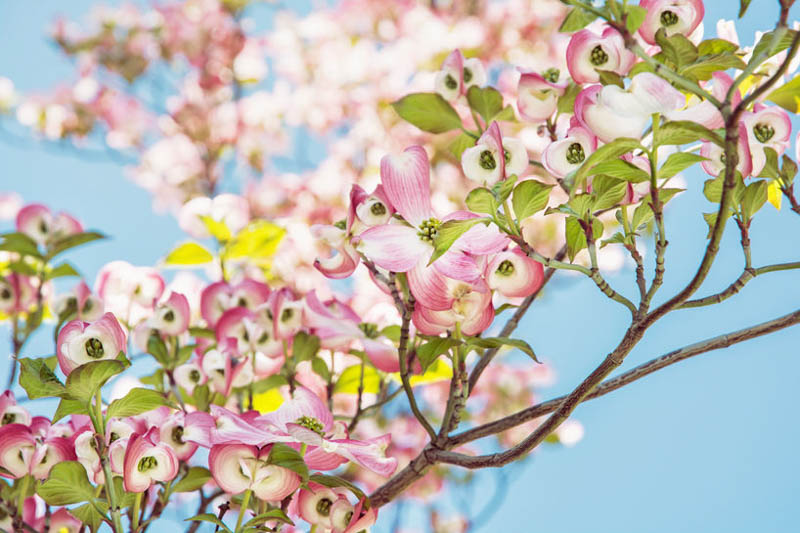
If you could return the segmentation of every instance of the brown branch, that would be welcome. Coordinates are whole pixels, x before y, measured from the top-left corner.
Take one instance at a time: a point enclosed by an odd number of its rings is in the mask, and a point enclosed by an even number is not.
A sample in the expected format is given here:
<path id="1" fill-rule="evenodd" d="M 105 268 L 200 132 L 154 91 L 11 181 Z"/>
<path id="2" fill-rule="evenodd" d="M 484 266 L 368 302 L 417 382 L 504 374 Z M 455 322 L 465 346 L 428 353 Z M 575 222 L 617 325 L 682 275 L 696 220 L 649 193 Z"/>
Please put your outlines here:
<path id="1" fill-rule="evenodd" d="M 795 325 L 800 323 L 800 309 L 772 320 L 733 332 L 711 338 L 683 347 L 651 360 L 601 384 L 585 400 L 591 400 L 605 395 L 666 367 L 703 353 L 724 348 Z M 561 396 L 520 411 L 496 421 L 485 424 L 452 436 L 449 443 L 453 446 L 459 446 L 477 439 L 496 434 L 552 412 L 563 402 L 566 397 Z"/>

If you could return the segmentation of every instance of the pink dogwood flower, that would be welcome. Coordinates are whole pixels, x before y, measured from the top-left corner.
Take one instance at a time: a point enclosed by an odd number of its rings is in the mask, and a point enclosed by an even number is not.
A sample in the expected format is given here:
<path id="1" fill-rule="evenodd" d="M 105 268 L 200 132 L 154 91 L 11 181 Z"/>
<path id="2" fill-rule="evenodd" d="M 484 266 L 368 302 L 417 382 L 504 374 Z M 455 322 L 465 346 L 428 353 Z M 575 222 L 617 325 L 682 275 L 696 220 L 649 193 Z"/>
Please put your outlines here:
<path id="1" fill-rule="evenodd" d="M 76 318 L 85 321 L 94 321 L 102 316 L 104 309 L 103 302 L 96 296 L 91 291 L 84 281 L 81 281 L 69 292 L 63 295 L 56 300 L 53 305 L 53 309 L 55 313 L 59 318 L 63 316 L 65 319 Z"/>
<path id="2" fill-rule="evenodd" d="M 59 365 L 62 371 L 66 375 L 79 366 L 89 362 L 105 359 L 115 359 L 119 353 L 127 351 L 126 340 L 126 334 L 113 314 L 105 313 L 102 317 L 91 323 L 74 320 L 65 325 L 59 332 L 57 340 L 57 354 Z"/>
<path id="3" fill-rule="evenodd" d="M 753 164 L 752 174 L 758 176 L 765 167 L 767 160 L 765 148 L 772 148 L 780 157 L 791 144 L 791 121 L 788 112 L 776 106 L 767 106 L 759 103 L 754 105 L 754 111 L 744 113 L 743 122 L 747 130 L 747 137 Z"/>
<path id="4" fill-rule="evenodd" d="M 556 177 L 563 178 L 580 167 L 583 163 L 597 148 L 597 139 L 588 128 L 580 126 L 573 126 L 567 132 L 567 137 L 549 144 L 542 154 L 542 162 L 546 170 Z"/>
<path id="5" fill-rule="evenodd" d="M 705 12 L 702 0 L 641 0 L 640 6 L 646 10 L 645 19 L 638 31 L 640 36 L 649 44 L 655 44 L 655 35 L 659 29 L 664 28 L 667 36 L 679 34 L 689 37 L 702 22 Z"/>
<path id="6" fill-rule="evenodd" d="M 204 289 L 201 296 L 201 314 L 209 327 L 213 328 L 219 319 L 225 311 L 234 307 L 245 307 L 249 309 L 254 309 L 266 302 L 271 292 L 269 285 L 247 278 L 236 284 L 230 284 L 224 281 L 214 282 Z"/>
<path id="7" fill-rule="evenodd" d="M 163 303 L 157 306 L 153 315 L 148 321 L 148 326 L 153 329 L 157 330 L 161 333 L 170 336 L 176 336 L 188 331 L 191 313 L 187 298 L 181 293 L 171 292 L 169 298 Z"/>
<path id="8" fill-rule="evenodd" d="M 63 213 L 53 214 L 48 207 L 40 204 L 29 204 L 18 211 L 16 218 L 17 231 L 28 236 L 39 244 L 48 244 L 67 236 L 83 232 L 83 228 L 80 222 L 69 214 Z"/>
<path id="9" fill-rule="evenodd" d="M 626 48 L 621 34 L 614 28 L 606 27 L 600 36 L 590 29 L 583 29 L 575 33 L 571 38 L 566 51 L 568 69 L 574 81 L 579 84 L 590 83 L 596 83 L 600 81 L 598 70 L 611 71 L 623 76 L 628 73 L 635 62 L 636 58 L 634 54 Z"/>
<path id="10" fill-rule="evenodd" d="M 544 279 L 543 268 L 542 264 L 530 258 L 519 247 L 512 250 L 501 252 L 494 256 L 487 266 L 486 277 L 489 288 L 496 290 L 504 296 L 509 297 L 526 297 L 535 292 L 541 287 Z"/>
<path id="11" fill-rule="evenodd" d="M 14 423 L 25 425 L 29 425 L 32 419 L 30 414 L 24 407 L 17 405 L 15 397 L 11 390 L 6 390 L 0 397 L 0 426 L 3 426 Z"/>
<path id="12" fill-rule="evenodd" d="M 478 140 L 475 146 L 466 149 L 462 154 L 461 163 L 465 176 L 469 179 L 490 186 L 512 175 L 520 175 L 528 166 L 528 154 L 522 142 L 518 139 L 503 137 L 496 121 L 491 124 Z"/>
<path id="13" fill-rule="evenodd" d="M 435 80 L 435 90 L 447 100 L 453 100 L 466 93 L 470 86 L 483 86 L 486 82 L 486 73 L 482 63 L 478 58 L 465 59 L 461 51 L 457 49 L 448 55 L 442 65 L 442 69 L 437 74 Z"/>
<path id="14" fill-rule="evenodd" d="M 259 500 L 276 502 L 280 501 L 293 493 L 300 486 L 301 480 L 298 474 L 286 468 L 268 463 L 267 461 L 272 445 L 259 447 L 243 444 L 223 444 L 211 447 L 208 460 L 209 468 L 216 483 L 224 490 L 230 494 L 239 494 L 250 489 Z"/>
<path id="15" fill-rule="evenodd" d="M 59 436 L 38 436 L 27 426 L 17 423 L 12 423 L 0 427 L 0 466 L 7 470 L 12 478 L 18 478 L 30 474 L 37 479 L 41 480 L 46 479 L 52 467 L 59 462 L 73 460 L 75 459 L 75 453 L 70 439 Z"/>
<path id="16" fill-rule="evenodd" d="M 125 452 L 124 465 L 124 488 L 130 492 L 145 492 L 155 481 L 166 482 L 175 478 L 178 473 L 179 463 L 175 452 L 172 447 L 165 443 L 160 442 L 158 436 L 159 432 L 158 428 L 154 427 L 144 434 L 134 434 L 129 438 Z"/>
<path id="17" fill-rule="evenodd" d="M 533 122 L 541 122 L 551 117 L 556 110 L 559 97 L 563 95 L 567 84 L 559 83 L 557 71 L 550 71 L 556 74 L 546 78 L 536 72 L 523 72 L 520 77 L 517 90 L 517 107 L 523 119 Z"/>

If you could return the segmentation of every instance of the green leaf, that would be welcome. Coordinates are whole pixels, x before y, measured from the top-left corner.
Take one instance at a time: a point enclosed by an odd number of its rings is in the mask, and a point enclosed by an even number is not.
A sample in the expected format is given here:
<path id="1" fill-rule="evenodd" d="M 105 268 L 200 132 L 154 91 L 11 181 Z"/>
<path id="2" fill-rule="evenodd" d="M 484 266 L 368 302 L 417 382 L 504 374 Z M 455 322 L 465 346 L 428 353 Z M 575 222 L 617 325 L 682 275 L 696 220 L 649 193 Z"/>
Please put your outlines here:
<path id="1" fill-rule="evenodd" d="M 275 374 L 255 382 L 252 384 L 253 390 L 253 394 L 259 394 L 278 387 L 288 384 L 288 382 L 285 377 L 279 374 Z"/>
<path id="2" fill-rule="evenodd" d="M 217 339 L 214 331 L 210 329 L 206 328 L 196 327 L 190 327 L 189 330 L 190 335 L 194 337 L 198 337 L 210 339 Z"/>
<path id="3" fill-rule="evenodd" d="M 519 339 L 514 339 L 506 337 L 491 337 L 485 338 L 477 337 L 473 337 L 466 340 L 469 346 L 477 346 L 485 349 L 494 348 L 500 348 L 504 346 L 509 346 L 520 350 L 536 362 L 541 364 L 530 345 L 526 341 Z"/>
<path id="4" fill-rule="evenodd" d="M 152 332 L 149 336 L 147 342 L 147 352 L 155 358 L 161 365 L 167 366 L 170 361 L 170 357 L 165 342 L 157 332 Z"/>
<path id="5" fill-rule="evenodd" d="M 590 175 L 590 171 L 598 164 L 608 160 L 615 159 L 624 154 L 632 151 L 641 147 L 640 141 L 636 139 L 623 137 L 615 140 L 600 147 L 587 158 L 575 174 L 575 186 L 582 186 L 586 178 Z"/>
<path id="6" fill-rule="evenodd" d="M 720 146 L 724 146 L 724 140 L 719 135 L 699 124 L 688 121 L 673 121 L 661 125 L 658 130 L 654 138 L 654 146 L 671 145 L 681 145 L 695 142 L 705 140 L 712 142 Z"/>
<path id="7" fill-rule="evenodd" d="M 112 401 L 107 410 L 107 417 L 129 417 L 145 413 L 162 406 L 167 406 L 174 407 L 176 406 L 155 390 L 143 388 L 133 388 L 122 398 Z"/>
<path id="8" fill-rule="evenodd" d="M 654 216 L 654 214 L 650 205 L 652 201 L 649 194 L 648 196 L 644 198 L 640 204 L 634 211 L 631 224 L 634 231 L 638 230 L 643 225 L 649 222 Z"/>
<path id="9" fill-rule="evenodd" d="M 226 249 L 224 255 L 226 259 L 237 259 L 241 258 L 256 259 L 265 259 L 271 257 L 275 252 L 286 233 L 284 228 L 265 220 L 256 220 L 240 231 Z"/>
<path id="10" fill-rule="evenodd" d="M 116 360 L 108 359 L 106 360 L 96 361 L 87 363 L 78 367 L 71 372 L 67 378 L 66 385 L 66 392 L 68 398 L 88 403 L 98 389 L 104 385 L 110 378 L 122 372 L 130 364 L 125 360 Z"/>
<path id="11" fill-rule="evenodd" d="M 577 31 L 583 28 L 596 19 L 598 16 L 579 7 L 575 7 L 567 15 L 559 28 L 559 32 L 569 33 Z"/>
<path id="12" fill-rule="evenodd" d="M 604 86 L 611 85 L 615 85 L 623 89 L 625 88 L 624 78 L 615 72 L 606 70 L 595 69 L 599 75 L 600 82 Z"/>
<path id="13" fill-rule="evenodd" d="M 708 226 L 708 232 L 706 237 L 707 239 L 711 237 L 717 220 L 718 214 L 716 211 L 711 213 L 703 213 L 703 217 Z"/>
<path id="14" fill-rule="evenodd" d="M 705 157 L 688 152 L 678 152 L 670 155 L 658 171 L 658 177 L 661 179 L 666 179 L 672 177 L 693 165 L 693 164 L 707 160 Z"/>
<path id="15" fill-rule="evenodd" d="M 267 529 L 256 528 L 266 522 L 276 520 L 293 526 L 294 524 L 292 520 L 280 509 L 274 509 L 258 515 L 248 521 L 243 527 L 246 532 L 250 527 L 257 531 L 267 531 Z"/>
<path id="16" fill-rule="evenodd" d="M 330 381 L 331 375 L 328 366 L 322 358 L 318 357 L 314 357 L 311 361 L 312 370 L 326 381 Z"/>
<path id="17" fill-rule="evenodd" d="M 572 262 L 577 254 L 587 246 L 586 236 L 582 227 L 578 219 L 571 216 L 566 218 L 565 225 L 566 223 L 565 231 L 566 241 L 569 259 Z"/>
<path id="18" fill-rule="evenodd" d="M 88 414 L 88 404 L 82 401 L 62 398 L 53 416 L 52 421 L 54 423 L 67 416 L 74 414 Z"/>
<path id="19" fill-rule="evenodd" d="M 754 48 L 751 57 L 750 63 L 758 59 L 762 52 L 767 52 L 766 58 L 769 58 L 790 47 L 797 30 L 786 30 L 773 47 L 772 43 L 776 31 L 782 30 L 773 30 L 763 34 L 761 38 Z"/>
<path id="20" fill-rule="evenodd" d="M 702 41 L 698 46 L 698 50 L 700 57 L 709 56 L 726 52 L 735 52 L 739 49 L 736 44 L 726 40 L 718 38 L 712 38 Z"/>
<path id="21" fill-rule="evenodd" d="M 776 179 L 780 177 L 778 154 L 772 147 L 765 147 L 764 152 L 766 156 L 766 162 L 764 167 L 758 177 L 766 177 Z"/>
<path id="22" fill-rule="evenodd" d="M 351 482 L 338 476 L 318 473 L 310 475 L 309 481 L 314 482 L 329 488 L 344 487 L 351 491 L 359 500 L 364 498 L 365 496 L 364 492 Z"/>
<path id="23" fill-rule="evenodd" d="M 178 351 L 178 355 L 174 363 L 175 367 L 182 364 L 189 360 L 197 347 L 195 344 L 188 344 L 180 347 Z"/>
<path id="24" fill-rule="evenodd" d="M 300 331 L 295 335 L 292 346 L 292 350 L 293 356 L 296 362 L 299 362 L 312 359 L 318 352 L 320 348 L 320 341 L 319 337 Z"/>
<path id="25" fill-rule="evenodd" d="M 591 174 L 602 174 L 617 178 L 633 183 L 637 183 L 649 181 L 649 174 L 630 162 L 620 159 L 611 159 L 597 165 L 591 170 Z"/>
<path id="26" fill-rule="evenodd" d="M 401 327 L 398 325 L 391 325 L 385 327 L 380 331 L 380 335 L 384 336 L 394 342 L 398 343 L 401 336 Z"/>
<path id="27" fill-rule="evenodd" d="M 713 73 L 730 69 L 737 69 L 742 70 L 747 67 L 739 57 L 732 53 L 728 52 L 723 52 L 700 60 L 680 70 L 680 74 L 694 79 L 706 81 L 711 79 Z"/>
<path id="28" fill-rule="evenodd" d="M 471 136 L 465 133 L 461 133 L 452 141 L 448 147 L 448 149 L 459 162 L 464 151 L 469 148 L 475 146 L 475 139 Z"/>
<path id="29" fill-rule="evenodd" d="M 791 185 L 798 171 L 798 166 L 788 155 L 784 154 L 782 157 L 783 164 L 782 168 L 781 175 L 786 184 Z"/>
<path id="30" fill-rule="evenodd" d="M 738 18 L 742 18 L 745 14 L 751 2 L 751 0 L 740 0 L 740 8 L 738 16 Z"/>
<path id="31" fill-rule="evenodd" d="M 470 107 L 482 117 L 488 126 L 494 117 L 502 111 L 503 107 L 503 98 L 499 91 L 491 87 L 482 88 L 474 85 L 468 89 L 467 98 Z"/>
<path id="32" fill-rule="evenodd" d="M 517 118 L 514 109 L 511 105 L 506 105 L 500 112 L 493 117 L 494 121 L 516 122 Z"/>
<path id="33" fill-rule="evenodd" d="M 459 115 L 447 101 L 440 95 L 436 93 L 412 93 L 393 103 L 393 107 L 400 117 L 422 130 L 432 133 L 440 133 L 461 128 L 462 124 Z"/>
<path id="34" fill-rule="evenodd" d="M 13 261 L 7 264 L 7 266 L 11 271 L 28 276 L 36 276 L 38 272 L 36 268 L 24 261 L 24 259 L 22 260 Z"/>
<path id="35" fill-rule="evenodd" d="M 45 274 L 45 280 L 49 280 L 61 277 L 74 276 L 80 276 L 79 272 L 70 264 L 65 262 L 54 267 L 49 271 Z"/>
<path id="36" fill-rule="evenodd" d="M 19 383 L 26 391 L 29 399 L 34 399 L 46 397 L 55 397 L 62 396 L 65 392 L 65 387 L 47 364 L 44 358 L 37 359 L 23 358 L 19 360 L 20 366 L 20 372 Z"/>
<path id="37" fill-rule="evenodd" d="M 591 213 L 594 202 L 594 196 L 588 193 L 583 193 L 575 196 L 570 200 L 568 204 L 573 214 L 574 213 L 580 218 L 587 218 L 590 213 Z"/>
<path id="38" fill-rule="evenodd" d="M 581 86 L 574 83 L 575 82 L 570 82 L 563 95 L 558 98 L 557 105 L 557 110 L 559 114 L 570 114 L 574 112 L 575 99 L 581 90 Z"/>
<path id="39" fill-rule="evenodd" d="M 600 247 L 601 249 L 610 244 L 618 243 L 619 244 L 627 244 L 628 242 L 625 236 L 620 232 L 616 232 L 610 238 L 602 240 Z"/>
<path id="40" fill-rule="evenodd" d="M 211 216 L 200 216 L 201 220 L 210 234 L 219 242 L 226 242 L 230 240 L 232 235 L 230 230 L 227 226 L 224 221 L 218 221 L 210 217 Z"/>
<path id="41" fill-rule="evenodd" d="M 308 480 L 309 476 L 309 471 L 301 455 L 294 449 L 282 443 L 274 443 L 270 451 L 267 461 L 268 463 L 286 468 L 298 474 L 304 482 Z"/>
<path id="42" fill-rule="evenodd" d="M 513 193 L 512 202 L 513 209 L 519 221 L 523 220 L 544 209 L 547 205 L 553 185 L 548 185 L 533 179 L 529 179 L 521 182 L 516 186 Z"/>
<path id="43" fill-rule="evenodd" d="M 771 101 L 793 113 L 800 113 L 800 76 L 796 76 L 787 83 L 773 91 L 767 96 L 767 100 Z"/>
<path id="44" fill-rule="evenodd" d="M 35 241 L 26 235 L 21 233 L 8 233 L 3 235 L 2 236 L 2 242 L 0 242 L 0 251 L 16 252 L 22 255 L 29 255 L 38 258 L 42 257 Z"/>
<path id="45" fill-rule="evenodd" d="M 437 337 L 427 341 L 419 346 L 416 353 L 423 371 L 423 372 L 440 356 L 448 352 L 454 346 L 461 342 L 451 337 Z"/>
<path id="46" fill-rule="evenodd" d="M 201 245 L 195 242 L 187 242 L 173 249 L 165 259 L 166 265 L 195 265 L 206 264 L 214 260 L 213 254 Z"/>
<path id="47" fill-rule="evenodd" d="M 482 187 L 471 190 L 464 201 L 471 212 L 493 215 L 497 212 L 498 206 L 494 194 L 488 189 Z"/>
<path id="48" fill-rule="evenodd" d="M 85 504 L 69 509 L 69 513 L 86 525 L 87 525 L 92 533 L 98 531 L 105 517 L 98 512 L 94 505 L 90 503 Z M 99 500 L 96 505 L 105 513 L 107 513 L 108 508 L 105 502 Z"/>
<path id="49" fill-rule="evenodd" d="M 628 188 L 627 182 L 606 176 L 605 175 L 595 176 L 592 182 L 592 186 L 593 194 L 596 198 L 593 205 L 593 210 L 601 210 L 610 208 L 618 204 L 626 195 Z"/>
<path id="50" fill-rule="evenodd" d="M 212 478 L 210 471 L 208 469 L 201 467 L 191 467 L 184 477 L 179 480 L 176 484 L 172 486 L 171 492 L 192 492 L 199 489 Z"/>
<path id="51" fill-rule="evenodd" d="M 760 180 L 749 184 L 745 189 L 741 204 L 742 213 L 745 220 L 749 220 L 761 209 L 768 199 L 768 185 L 766 181 Z"/>
<path id="52" fill-rule="evenodd" d="M 37 492 L 49 505 L 60 506 L 90 501 L 94 498 L 95 490 L 89 481 L 85 469 L 82 464 L 76 461 L 63 461 L 54 465 L 50 472 L 47 480 L 38 487 Z"/>
<path id="53" fill-rule="evenodd" d="M 464 220 L 451 220 L 443 223 L 439 228 L 433 242 L 434 251 L 428 263 L 430 265 L 450 249 L 456 240 L 467 231 L 478 223 L 484 223 L 488 221 L 488 218 L 472 218 Z"/>
<path id="54" fill-rule="evenodd" d="M 665 28 L 661 27 L 657 32 L 655 36 L 656 43 L 661 47 L 663 53 L 669 61 L 679 69 L 696 61 L 699 56 L 698 51 L 694 44 L 686 37 L 679 33 L 667 36 Z"/>
<path id="55" fill-rule="evenodd" d="M 228 533 L 232 533 L 230 529 L 216 516 L 210 513 L 202 513 L 189 518 L 185 519 L 185 521 L 200 521 L 209 522 L 215 524 L 222 530 Z"/>
<path id="56" fill-rule="evenodd" d="M 626 27 L 631 34 L 633 34 L 637 31 L 644 21 L 647 14 L 647 10 L 639 6 L 628 6 L 626 12 L 627 16 L 626 23 Z"/>
<path id="57" fill-rule="evenodd" d="M 491 190 L 495 195 L 499 203 L 503 203 L 507 200 L 511 193 L 517 180 L 517 175 L 510 175 L 507 179 L 499 181 L 493 186 Z"/>
<path id="58" fill-rule="evenodd" d="M 53 257 L 67 250 L 93 241 L 106 238 L 106 236 L 98 232 L 86 232 L 67 236 L 59 240 L 48 246 L 48 257 Z"/>
<path id="59" fill-rule="evenodd" d="M 334 393 L 342 393 L 357 394 L 361 380 L 361 364 L 356 364 L 345 369 L 341 374 L 334 387 Z M 379 392 L 381 379 L 379 374 L 372 366 L 364 365 L 363 382 L 363 391 L 366 393 L 375 393 Z"/>

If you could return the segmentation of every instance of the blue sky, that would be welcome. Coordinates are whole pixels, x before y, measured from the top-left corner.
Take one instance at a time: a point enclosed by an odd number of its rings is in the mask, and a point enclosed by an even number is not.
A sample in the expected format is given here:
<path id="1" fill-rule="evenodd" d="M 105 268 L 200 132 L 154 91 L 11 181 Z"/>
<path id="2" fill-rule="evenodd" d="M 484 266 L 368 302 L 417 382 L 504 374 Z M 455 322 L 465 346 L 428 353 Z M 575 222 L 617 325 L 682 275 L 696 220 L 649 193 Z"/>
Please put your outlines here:
<path id="1" fill-rule="evenodd" d="M 798 529 L 800 415 L 796 407 L 800 398 L 800 326 L 683 362 L 579 408 L 574 416 L 585 425 L 586 437 L 572 449 L 545 447 L 524 463 L 509 467 L 512 480 L 501 506 L 481 531 L 602 532 L 709 532 L 793 531 Z M 153 264 L 184 236 L 171 216 L 152 213 L 148 195 L 125 178 L 122 167 L 111 161 L 87 161 L 55 148 L 43 149 L 32 141 L 17 147 L 0 131 L 0 190 L 14 190 L 30 202 L 42 202 L 77 215 L 88 227 L 101 229 L 113 238 L 84 247 L 70 257 L 90 281 L 103 263 L 118 258 L 137 264 Z M 517 331 L 556 369 L 558 380 L 543 396 L 565 393 L 587 375 L 617 343 L 627 324 L 628 312 L 596 291 L 589 281 L 559 274 Z M 672 313 L 654 327 L 626 360 L 623 370 L 684 345 L 780 316 L 797 308 L 800 301 L 800 274 L 783 271 L 753 280 L 739 295 L 716 307 Z M 6 45 L 0 48 L 0 75 L 9 76 L 24 91 L 47 88 L 72 75 L 72 66 L 45 38 L 46 27 L 58 12 L 80 19 L 95 2 L 43 0 L 36 2 L 4 2 L 0 7 L 0 32 Z M 711 207 L 700 192 L 706 176 L 698 169 L 685 174 L 690 189 L 671 202 L 667 214 L 668 249 L 666 278 L 656 304 L 671 296 L 692 277 L 705 244 L 706 225 L 699 213 Z M 798 260 L 800 249 L 800 216 L 766 206 L 752 225 L 753 257 L 755 266 Z M 742 270 L 737 231 L 729 225 L 718 260 L 699 295 L 710 294 L 728 285 Z M 738 27 L 743 43 L 751 42 L 753 31 L 773 26 L 778 1 L 757 0 Z M 735 17 L 738 1 L 707 0 L 706 35 L 713 34 L 716 19 Z M 492 496 L 492 483 L 480 483 L 467 512 L 475 512 Z M 634 296 L 632 273 L 625 271 L 609 280 L 623 293 Z M 38 355 L 52 349 L 41 339 L 30 345 L 26 355 Z"/>

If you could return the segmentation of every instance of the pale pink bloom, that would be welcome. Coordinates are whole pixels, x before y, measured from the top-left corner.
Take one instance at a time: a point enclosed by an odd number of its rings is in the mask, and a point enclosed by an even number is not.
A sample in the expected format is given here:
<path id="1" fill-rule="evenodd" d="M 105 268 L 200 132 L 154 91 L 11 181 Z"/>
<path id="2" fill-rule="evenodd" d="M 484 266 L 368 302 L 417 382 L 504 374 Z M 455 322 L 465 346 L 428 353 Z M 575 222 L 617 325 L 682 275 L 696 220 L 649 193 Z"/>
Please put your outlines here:
<path id="1" fill-rule="evenodd" d="M 182 411 L 176 411 L 167 418 L 158 424 L 160 437 L 160 441 L 167 444 L 172 447 L 178 460 L 181 461 L 186 461 L 192 457 L 198 446 L 196 443 L 188 441 L 184 439 L 185 425 L 185 413 Z"/>
<path id="2" fill-rule="evenodd" d="M 699 154 L 709 160 L 702 161 L 701 165 L 705 172 L 712 176 L 716 177 L 725 170 L 724 153 L 724 149 L 716 144 L 711 142 L 704 142 Z M 749 134 L 744 123 L 740 121 L 739 128 L 738 159 L 737 170 L 741 173 L 743 177 L 747 177 L 753 174 L 753 159 L 751 155 L 751 150 L 748 138 Z"/>
<path id="3" fill-rule="evenodd" d="M 328 248 L 331 253 L 326 257 L 317 257 L 314 262 L 314 267 L 326 277 L 332 279 L 341 279 L 349 277 L 355 270 L 360 262 L 360 257 L 349 241 L 347 232 L 335 226 L 318 224 L 311 227 L 311 231 L 317 242 Z"/>
<path id="4" fill-rule="evenodd" d="M 124 261 L 112 261 L 104 266 L 98 274 L 95 283 L 95 291 L 104 302 L 106 310 L 112 312 L 130 327 L 150 315 L 156 304 L 161 297 L 165 287 L 164 281 L 160 274 L 152 267 L 138 267 Z"/>
<path id="5" fill-rule="evenodd" d="M 534 122 L 541 122 L 551 117 L 556 110 L 559 97 L 563 94 L 566 88 L 565 84 L 548 81 L 538 73 L 532 72 L 523 72 L 520 77 L 517 90 L 517 107 L 522 118 Z"/>
<path id="6" fill-rule="evenodd" d="M 670 111 L 664 115 L 672 121 L 690 121 L 698 123 L 710 129 L 716 129 L 724 126 L 724 120 L 718 109 L 710 102 L 706 100 L 702 101 L 693 94 L 689 99 L 686 107 L 675 111 Z M 712 74 L 713 83 L 711 89 L 712 95 L 716 98 L 721 101 L 725 99 L 727 92 L 733 81 L 727 73 L 719 71 Z M 734 107 L 741 101 L 741 92 L 738 90 L 734 92 L 732 103 Z"/>
<path id="7" fill-rule="evenodd" d="M 753 165 L 752 173 L 755 177 L 760 174 L 767 162 L 765 150 L 768 147 L 776 151 L 779 158 L 791 144 L 791 121 L 787 112 L 778 106 L 766 106 L 762 104 L 755 104 L 754 111 L 744 113 L 742 121 L 747 130 L 748 142 L 750 148 Z"/>
<path id="8" fill-rule="evenodd" d="M 702 22 L 705 12 L 702 0 L 641 0 L 640 5 L 647 13 L 644 21 L 638 31 L 640 36 L 649 44 L 655 44 L 655 35 L 659 29 L 664 28 L 668 36 L 679 34 L 689 37 Z"/>
<path id="9" fill-rule="evenodd" d="M 588 83 L 597 83 L 600 79 L 598 70 L 602 70 L 614 72 L 623 76 L 627 74 L 635 62 L 636 58 L 634 54 L 626 48 L 621 34 L 613 28 L 606 26 L 600 36 L 589 29 L 582 29 L 573 35 L 567 48 L 567 66 L 574 81 L 579 84 Z"/>
<path id="10" fill-rule="evenodd" d="M 194 238 L 203 239 L 211 236 L 201 217 L 207 217 L 217 222 L 223 223 L 234 235 L 243 229 L 250 220 L 250 213 L 247 200 L 241 196 L 230 194 L 221 194 L 211 198 L 202 196 L 191 199 L 182 206 L 178 216 L 178 221 L 181 228 Z"/>
<path id="11" fill-rule="evenodd" d="M 16 218 L 17 214 L 23 205 L 23 200 L 21 196 L 14 192 L 0 192 L 0 220 L 13 220 Z M 0 78 L 1 82 L 3 78 Z"/>
<path id="12" fill-rule="evenodd" d="M 269 286 L 250 278 L 247 278 L 234 285 L 224 281 L 215 282 L 209 285 L 203 290 L 200 302 L 201 314 L 209 327 L 213 328 L 219 319 L 226 310 L 236 307 L 243 307 L 253 310 L 265 303 L 271 292 Z"/>
<path id="13" fill-rule="evenodd" d="M 33 431 L 27 426 L 17 423 L 12 423 L 0 427 L 0 466 L 6 469 L 12 478 L 18 478 L 30 474 L 40 480 L 46 479 L 51 468 L 57 463 L 76 459 L 72 443 L 68 438 L 55 436 L 42 439 L 37 439 Z M 50 422 L 45 420 L 48 426 Z"/>
<path id="14" fill-rule="evenodd" d="M 113 314 L 105 313 L 102 317 L 91 323 L 74 320 L 65 325 L 59 332 L 57 340 L 57 355 L 60 368 L 65 375 L 69 375 L 72 370 L 84 364 L 105 359 L 115 359 L 121 351 L 123 353 L 127 352 L 126 334 Z"/>
<path id="15" fill-rule="evenodd" d="M 3 278 L 0 278 L 0 312 L 10 314 L 28 311 L 36 300 L 36 288 L 29 277 L 15 272 L 12 272 Z"/>
<path id="16" fill-rule="evenodd" d="M 437 74 L 435 80 L 435 90 L 446 99 L 453 100 L 466 93 L 470 86 L 483 86 L 486 82 L 486 73 L 482 63 L 478 58 L 465 59 L 461 51 L 457 49 L 447 56 L 442 65 L 442 69 Z"/>
<path id="17" fill-rule="evenodd" d="M 47 533 L 78 533 L 83 530 L 83 523 L 70 513 L 66 508 L 61 508 L 50 515 L 50 525 Z"/>
<path id="18" fill-rule="evenodd" d="M 79 221 L 70 215 L 62 212 L 54 215 L 47 206 L 39 204 L 28 204 L 17 212 L 16 219 L 17 231 L 28 236 L 39 244 L 50 244 L 65 237 L 82 232 L 83 228 Z"/>
<path id="19" fill-rule="evenodd" d="M 329 488 L 310 481 L 307 488 L 300 489 L 297 500 L 297 510 L 300 517 L 307 522 L 320 528 L 329 529 L 334 527 L 334 506 L 340 501 L 349 503 L 346 498 L 345 492 L 340 488 Z M 342 521 L 336 512 L 337 522 Z"/>
<path id="20" fill-rule="evenodd" d="M 456 324 L 460 324 L 461 332 L 466 335 L 476 335 L 488 328 L 494 318 L 494 310 L 492 304 L 492 294 L 482 279 L 477 285 L 440 276 L 435 282 L 431 277 L 426 285 L 425 298 L 422 305 L 416 305 L 411 319 L 419 332 L 428 335 L 438 335 L 453 330 Z M 439 302 L 447 302 L 445 307 Z"/>
<path id="21" fill-rule="evenodd" d="M 17 405 L 15 397 L 11 390 L 7 390 L 0 395 L 0 426 L 3 426 L 14 423 L 25 425 L 29 425 L 32 419 L 30 414 L 24 407 Z"/>
<path id="22" fill-rule="evenodd" d="M 487 265 L 486 274 L 487 283 L 490 289 L 495 290 L 507 297 L 526 297 L 535 292 L 541 287 L 544 279 L 542 264 L 530 258 L 518 247 L 512 250 L 500 252 L 493 257 Z"/>
<path id="23" fill-rule="evenodd" d="M 159 442 L 158 437 L 158 428 L 154 427 L 144 434 L 134 434 L 129 438 L 125 452 L 124 463 L 124 488 L 130 492 L 143 492 L 150 488 L 154 482 L 169 482 L 177 476 L 179 465 L 178 459 L 172 447 L 165 443 Z"/>
<path id="24" fill-rule="evenodd" d="M 81 320 L 90 322 L 95 320 L 102 316 L 104 309 L 103 303 L 99 298 L 94 295 L 84 281 L 80 281 L 70 292 L 64 294 L 57 298 L 53 304 L 53 310 L 58 318 L 63 316 L 64 319 L 77 318 Z"/>
<path id="25" fill-rule="evenodd" d="M 290 495 L 300 486 L 301 481 L 299 475 L 284 467 L 268 464 L 267 461 L 272 445 L 259 448 L 255 446 L 240 444 L 224 444 L 211 447 L 208 460 L 209 468 L 215 481 L 222 489 L 231 494 L 240 494 L 250 488 L 259 500 L 278 502 Z"/>
<path id="26" fill-rule="evenodd" d="M 187 331 L 189 327 L 190 317 L 191 312 L 188 301 L 184 295 L 172 291 L 166 301 L 157 306 L 153 315 L 147 322 L 149 327 L 169 336 L 177 336 Z"/>
<path id="27" fill-rule="evenodd" d="M 528 154 L 522 142 L 518 139 L 503 137 L 496 121 L 491 124 L 478 140 L 475 146 L 466 149 L 463 153 L 461 159 L 462 168 L 466 177 L 481 184 L 490 186 L 512 175 L 520 175 L 528 166 Z"/>
<path id="28" fill-rule="evenodd" d="M 563 178 L 580 167 L 583 163 L 597 148 L 597 139 L 588 128 L 580 126 L 570 127 L 567 133 L 567 137 L 549 144 L 542 154 L 542 162 L 546 170 L 556 177 Z"/>

